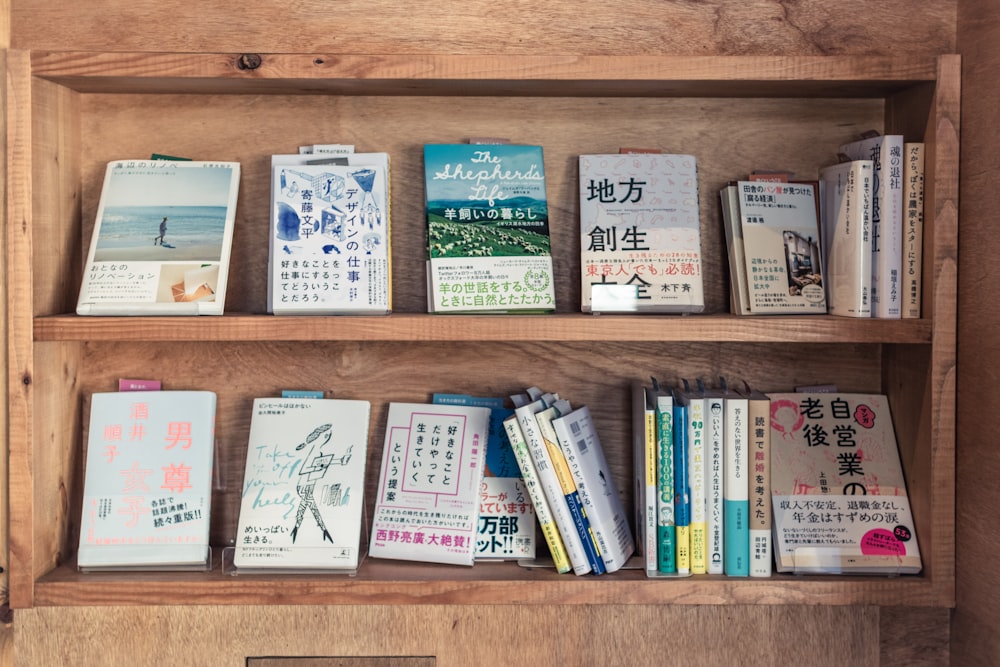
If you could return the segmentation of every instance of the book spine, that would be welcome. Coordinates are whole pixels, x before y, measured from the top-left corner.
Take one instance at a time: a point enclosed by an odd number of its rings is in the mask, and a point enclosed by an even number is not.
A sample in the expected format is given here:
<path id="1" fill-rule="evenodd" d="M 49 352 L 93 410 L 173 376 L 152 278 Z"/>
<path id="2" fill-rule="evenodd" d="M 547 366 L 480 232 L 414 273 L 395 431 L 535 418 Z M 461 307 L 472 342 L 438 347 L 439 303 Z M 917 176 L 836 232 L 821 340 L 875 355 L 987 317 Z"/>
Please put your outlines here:
<path id="1" fill-rule="evenodd" d="M 585 556 L 593 574 L 602 574 L 606 572 L 598 541 L 592 527 L 590 520 L 579 493 L 574 477 L 561 447 L 557 433 L 552 422 L 559 414 L 553 407 L 535 414 L 541 435 L 551 461 L 576 530 L 579 535 Z"/>
<path id="2" fill-rule="evenodd" d="M 557 571 L 561 573 L 570 572 L 571 566 L 565 548 L 551 513 L 549 505 L 541 488 L 531 456 L 515 415 L 504 420 L 503 425 L 535 511 L 535 515 Z"/>
<path id="3" fill-rule="evenodd" d="M 706 479 L 705 398 L 692 398 L 688 407 L 689 474 L 691 498 L 690 532 L 691 574 L 705 574 L 707 570 L 707 492 Z"/>
<path id="4" fill-rule="evenodd" d="M 706 423 L 708 494 L 707 517 L 707 573 L 712 574 L 724 574 L 723 559 L 724 553 L 723 534 L 724 454 L 724 399 L 720 397 L 709 397 L 706 402 Z"/>
<path id="5" fill-rule="evenodd" d="M 642 521 L 636 524 L 644 526 L 643 552 L 647 574 L 658 572 L 658 555 L 657 538 L 658 525 L 657 502 L 658 498 L 657 475 L 657 453 L 658 449 L 657 432 L 657 419 L 655 405 L 646 401 L 646 390 L 642 387 L 641 403 L 644 428 L 642 444 L 642 459 L 639 482 L 645 490 Z"/>
<path id="6" fill-rule="evenodd" d="M 749 454 L 747 438 L 748 431 L 747 400 L 742 398 L 727 398 L 725 402 L 726 420 L 724 428 L 725 438 L 725 453 L 724 468 L 725 474 L 723 511 L 724 573 L 730 576 L 749 576 L 749 487 L 748 478 Z"/>
<path id="7" fill-rule="evenodd" d="M 659 396 L 657 400 L 656 416 L 657 420 L 655 429 L 657 446 L 656 460 L 657 478 L 656 504 L 657 520 L 657 571 L 664 573 L 677 573 L 676 546 L 676 530 L 674 500 L 673 445 L 673 404 L 671 396 Z"/>
<path id="8" fill-rule="evenodd" d="M 769 577 L 773 569 L 771 548 L 772 536 L 772 513 L 770 485 L 770 401 L 766 398 L 751 398 L 748 402 L 748 419 L 751 427 L 750 436 L 750 444 L 752 471 L 750 490 L 751 513 L 750 518 L 750 577 Z"/>
<path id="9" fill-rule="evenodd" d="M 904 146 L 904 238 L 903 275 L 904 285 L 902 318 L 920 318 L 921 314 L 922 248 L 923 242 L 925 179 L 925 144 L 921 142 L 906 142 Z"/>
<path id="10" fill-rule="evenodd" d="M 676 565 L 678 574 L 690 574 L 690 494 L 688 468 L 689 455 L 688 450 L 688 435 L 686 407 L 675 402 L 673 409 L 673 421 L 672 428 L 674 447 L 673 457 L 674 467 L 674 495 L 676 538 Z"/>
<path id="11" fill-rule="evenodd" d="M 903 297 L 901 282 L 902 268 L 903 203 L 902 198 L 903 168 L 903 140 L 901 135 L 886 135 L 881 143 L 881 148 L 875 170 L 877 189 L 875 196 L 878 208 L 878 217 L 873 216 L 873 286 L 872 317 L 896 319 L 901 317 L 901 305 Z"/>
<path id="12" fill-rule="evenodd" d="M 573 570 L 578 576 L 590 572 L 590 566 L 586 558 L 580 537 L 576 530 L 554 468 L 539 430 L 534 412 L 543 406 L 539 400 L 515 409 L 515 413 L 544 493 Z"/>

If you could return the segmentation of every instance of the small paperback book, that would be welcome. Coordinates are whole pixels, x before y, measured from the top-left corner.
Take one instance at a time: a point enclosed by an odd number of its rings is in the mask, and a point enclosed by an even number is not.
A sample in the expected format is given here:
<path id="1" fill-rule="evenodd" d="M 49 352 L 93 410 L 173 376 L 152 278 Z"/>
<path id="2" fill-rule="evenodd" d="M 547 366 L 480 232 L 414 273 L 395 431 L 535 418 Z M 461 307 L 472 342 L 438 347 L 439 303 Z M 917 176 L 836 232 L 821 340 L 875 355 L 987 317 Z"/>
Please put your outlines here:
<path id="1" fill-rule="evenodd" d="M 391 277 L 390 270 L 388 157 L 386 153 L 361 153 L 344 156 L 305 154 L 272 156 L 272 220 L 270 241 L 268 310 L 277 315 L 302 314 L 387 314 L 391 309 Z"/>
<path id="2" fill-rule="evenodd" d="M 871 228 L 873 165 L 871 160 L 854 160 L 820 168 L 820 186 L 823 204 L 821 222 L 828 306 L 830 315 L 867 318 L 871 316 L 872 237 Z"/>
<path id="3" fill-rule="evenodd" d="M 364 502 L 365 474 L 371 403 L 360 400 L 296 398 L 255 398 L 253 407 L 233 564 L 238 572 L 258 570 L 273 571 L 321 570 L 354 572 L 359 564 Z"/>
<path id="4" fill-rule="evenodd" d="M 473 566 L 478 532 L 479 505 L 491 411 L 487 407 L 393 402 L 389 403 L 379 484 L 377 490 L 369 551 L 371 557 L 466 565 Z"/>
<path id="5" fill-rule="evenodd" d="M 921 568 L 921 559 L 887 397 L 883 395 L 828 393 L 771 393 L 771 435 L 772 491 L 776 564 L 778 572 L 866 574 L 893 574 L 918 573 Z"/>
<path id="6" fill-rule="evenodd" d="M 737 185 L 740 217 L 743 235 L 750 313 L 755 314 L 823 314 L 827 312 L 823 281 L 815 187 L 811 184 L 756 181 L 739 181 Z"/>
<path id="7" fill-rule="evenodd" d="M 424 149 L 424 156 L 428 260 L 428 310 L 439 313 L 476 312 L 550 312 L 556 309 L 543 155 L 541 146 L 505 144 L 427 144 Z"/>
<path id="8" fill-rule="evenodd" d="M 107 166 L 77 306 L 78 315 L 222 315 L 224 308 L 240 172 L 240 163 L 142 159 L 111 161 Z"/>
<path id="9" fill-rule="evenodd" d="M 579 156 L 582 307 L 583 312 L 701 312 L 704 308 L 697 168 L 696 158 L 691 155 L 636 153 L 632 154 L 593 154 Z"/>
<path id="10" fill-rule="evenodd" d="M 91 398 L 78 564 L 80 570 L 147 569 L 153 570 L 204 569 L 211 565 L 209 538 L 216 394 L 206 391 L 151 391 L 94 393 Z"/>

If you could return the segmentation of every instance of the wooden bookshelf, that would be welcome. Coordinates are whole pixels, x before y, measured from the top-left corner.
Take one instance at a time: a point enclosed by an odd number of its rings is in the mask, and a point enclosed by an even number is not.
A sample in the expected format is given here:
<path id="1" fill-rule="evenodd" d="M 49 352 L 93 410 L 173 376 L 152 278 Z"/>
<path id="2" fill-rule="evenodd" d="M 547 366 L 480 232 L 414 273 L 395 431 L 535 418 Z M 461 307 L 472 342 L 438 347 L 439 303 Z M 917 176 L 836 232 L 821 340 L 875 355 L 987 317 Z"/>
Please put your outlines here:
<path id="1" fill-rule="evenodd" d="M 366 55 L 71 52 L 10 51 L 7 60 L 7 201 L 10 458 L 10 600 L 13 607 L 116 605 L 345 604 L 355 605 L 518 604 L 772 604 L 949 607 L 954 605 L 954 468 L 956 280 L 960 65 L 957 57 L 767 56 L 763 57 Z M 222 572 L 81 574 L 74 568 L 81 500 L 86 397 L 110 389 L 119 377 L 157 377 L 168 388 L 201 388 L 218 392 L 218 483 L 213 499 L 212 540 L 218 552 L 234 540 L 252 398 L 293 385 L 373 401 L 367 497 L 371 503 L 389 400 L 424 401 L 434 390 L 503 396 L 537 384 L 590 406 L 625 503 L 632 505 L 629 382 L 652 375 L 669 382 L 680 376 L 725 377 L 777 392 L 800 384 L 833 383 L 846 390 L 889 394 L 925 567 L 921 575 L 893 578 L 776 576 L 762 580 L 698 576 L 679 580 L 647 579 L 636 569 L 601 577 L 561 576 L 508 563 L 456 568 L 365 560 L 356 577 L 231 576 Z M 728 314 L 727 271 L 717 191 L 726 181 L 757 168 L 784 168 L 808 178 L 834 159 L 837 145 L 871 127 L 928 143 L 923 319 L 858 321 L 832 317 L 735 317 Z M 73 314 L 105 163 L 155 153 L 242 162 L 242 175 L 226 316 L 195 318 L 81 318 Z M 500 136 L 544 146 L 557 288 L 557 313 L 538 316 L 454 316 L 425 314 L 422 146 L 477 135 Z M 272 317 L 265 313 L 270 155 L 329 140 L 390 152 L 392 163 L 393 314 L 385 317 Z M 649 145 L 698 156 L 707 314 L 695 316 L 599 316 L 579 314 L 579 242 L 575 158 L 582 152 L 613 152 L 623 145 Z"/>

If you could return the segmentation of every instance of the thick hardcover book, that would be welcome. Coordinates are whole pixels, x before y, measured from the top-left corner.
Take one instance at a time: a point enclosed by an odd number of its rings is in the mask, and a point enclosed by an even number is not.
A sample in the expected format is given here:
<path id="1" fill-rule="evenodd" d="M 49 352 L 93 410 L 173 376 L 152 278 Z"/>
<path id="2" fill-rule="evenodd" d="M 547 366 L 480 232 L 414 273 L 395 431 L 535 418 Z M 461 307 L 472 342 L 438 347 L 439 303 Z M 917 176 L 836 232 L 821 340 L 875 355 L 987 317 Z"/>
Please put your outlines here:
<path id="1" fill-rule="evenodd" d="M 704 308 L 697 164 L 694 155 L 648 154 L 594 154 L 579 156 L 581 260 L 582 275 L 581 304 L 583 312 L 701 312 Z"/>
<path id="2" fill-rule="evenodd" d="M 635 551 L 635 545 L 629 523 L 588 406 L 583 406 L 552 420 L 552 424 L 575 481 L 593 533 L 596 538 L 605 570 L 610 573 L 621 569 Z"/>
<path id="3" fill-rule="evenodd" d="M 437 313 L 477 312 L 552 312 L 555 308 L 554 276 L 550 244 L 548 207 L 542 147 L 530 145 L 498 144 L 427 144 L 424 149 L 428 263 L 428 310 Z"/>
<path id="4" fill-rule="evenodd" d="M 211 559 L 209 542 L 216 394 L 206 391 L 131 391 L 93 394 L 91 398 L 78 561 L 80 570 L 123 569 L 199 569 L 208 567 Z"/>
<path id="5" fill-rule="evenodd" d="M 276 315 L 299 314 L 387 314 L 391 309 L 389 182 L 389 159 L 386 153 L 367 153 L 323 158 L 314 154 L 272 155 L 272 182 L 268 309 Z"/>
<path id="6" fill-rule="evenodd" d="M 724 514 L 723 518 L 724 540 L 724 573 L 730 576 L 749 576 L 750 544 L 749 492 L 750 464 L 748 400 L 732 392 L 725 397 L 726 421 L 725 425 L 724 468 L 725 473 L 724 490 Z"/>
<path id="7" fill-rule="evenodd" d="M 904 205 L 903 297 L 902 318 L 920 318 L 921 314 L 922 249 L 923 242 L 925 183 L 925 144 L 921 142 L 905 142 L 904 147 L 904 181 L 903 185 Z"/>
<path id="8" fill-rule="evenodd" d="M 866 318 L 871 317 L 871 285 L 872 235 L 871 231 L 872 187 L 874 182 L 873 163 L 869 160 L 854 160 L 820 168 L 820 180 L 822 196 L 822 218 L 823 256 L 825 265 L 824 280 L 826 284 L 829 313 L 833 315 Z"/>
<path id="9" fill-rule="evenodd" d="M 750 313 L 755 314 L 823 314 L 827 312 L 822 267 L 815 189 L 812 184 L 753 181 L 739 181 L 737 185 L 740 217 L 743 234 Z"/>
<path id="10" fill-rule="evenodd" d="M 511 444 L 505 432 L 504 420 L 513 415 L 513 410 L 504 406 L 503 397 L 482 397 L 459 394 L 434 393 L 432 403 L 450 405 L 477 405 L 491 409 L 483 482 L 480 495 L 480 511 L 476 555 L 477 560 L 535 559 L 535 513 L 533 503 Z"/>
<path id="11" fill-rule="evenodd" d="M 221 315 L 224 309 L 240 173 L 240 163 L 166 160 L 117 160 L 107 164 L 93 235 L 90 244 L 76 310 L 78 315 Z"/>
<path id="12" fill-rule="evenodd" d="M 466 565 L 473 566 L 478 532 L 479 504 L 491 410 L 485 407 L 391 402 L 388 408 L 384 445 L 368 555 L 373 557 Z"/>
<path id="13" fill-rule="evenodd" d="M 657 571 L 656 508 L 657 489 L 656 482 L 656 421 L 655 402 L 651 388 L 646 387 L 639 381 L 633 381 L 631 388 L 634 492 L 635 496 L 634 519 L 637 536 L 637 547 L 643 558 L 644 568 L 647 576 L 655 576 Z"/>
<path id="14" fill-rule="evenodd" d="M 365 476 L 370 418 L 370 402 L 360 400 L 292 398 L 254 398 L 250 425 L 243 488 L 233 562 L 238 570 L 292 571 L 305 570 L 354 571 L 359 566 L 364 503 Z"/>
<path id="15" fill-rule="evenodd" d="M 772 573 L 773 567 L 772 544 L 772 513 L 770 485 L 772 464 L 770 453 L 770 402 L 768 396 L 759 391 L 751 390 L 746 392 L 749 431 L 748 435 L 750 459 L 749 473 L 750 527 L 750 577 L 769 577 Z"/>
<path id="16" fill-rule="evenodd" d="M 868 159 L 873 161 L 874 175 L 872 217 L 872 316 L 879 318 L 900 318 L 903 299 L 902 267 L 903 251 L 903 201 L 904 139 L 902 135 L 882 135 L 843 144 L 839 151 L 851 160 Z"/>
<path id="17" fill-rule="evenodd" d="M 828 393 L 771 393 L 771 454 L 776 566 L 779 572 L 865 574 L 914 574 L 921 570 L 921 558 L 887 397 L 883 395 Z"/>

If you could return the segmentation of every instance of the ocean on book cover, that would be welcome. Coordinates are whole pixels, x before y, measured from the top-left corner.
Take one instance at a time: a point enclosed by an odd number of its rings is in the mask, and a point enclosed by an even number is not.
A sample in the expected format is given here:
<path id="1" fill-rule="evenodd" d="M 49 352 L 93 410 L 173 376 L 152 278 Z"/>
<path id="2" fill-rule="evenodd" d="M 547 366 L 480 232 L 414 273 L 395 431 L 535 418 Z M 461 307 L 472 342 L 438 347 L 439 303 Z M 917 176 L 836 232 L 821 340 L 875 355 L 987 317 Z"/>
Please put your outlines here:
<path id="1" fill-rule="evenodd" d="M 541 146 L 508 144 L 429 144 L 424 147 L 424 157 L 428 262 L 428 310 L 439 313 L 472 312 L 551 312 L 556 308 L 543 154 Z"/>
<path id="2" fill-rule="evenodd" d="M 180 569 L 205 568 L 210 562 L 209 530 L 211 504 L 216 394 L 208 391 L 161 391 L 98 392 L 91 395 L 78 566 L 82 570 L 119 569 Z"/>
<path id="3" fill-rule="evenodd" d="M 368 555 L 373 557 L 464 565 L 473 565 L 478 531 L 480 488 L 483 476 L 491 410 L 487 407 L 454 405 L 390 402 L 388 408 L 384 445 Z"/>
<path id="4" fill-rule="evenodd" d="M 581 307 L 584 312 L 700 312 L 704 310 L 697 162 L 692 154 L 588 154 L 579 156 L 581 263 Z"/>
<path id="5" fill-rule="evenodd" d="M 884 395 L 841 393 L 773 393 L 771 398 L 771 489 L 774 513 L 773 529 L 778 572 L 868 574 L 891 574 L 919 573 L 921 558 L 888 401 Z"/>
<path id="6" fill-rule="evenodd" d="M 242 494 L 233 563 L 238 570 L 356 570 L 359 563 L 364 502 L 364 488 L 371 403 L 363 400 L 260 397 L 253 401 Z"/>
<path id="7" fill-rule="evenodd" d="M 269 267 L 269 311 L 277 315 L 300 314 L 387 314 L 391 309 L 389 185 L 389 160 L 386 152 L 338 157 L 306 154 L 272 156 L 272 204 Z"/>
<path id="8" fill-rule="evenodd" d="M 111 161 L 107 166 L 76 310 L 78 315 L 221 315 L 224 309 L 240 173 L 240 163 L 142 159 Z"/>

